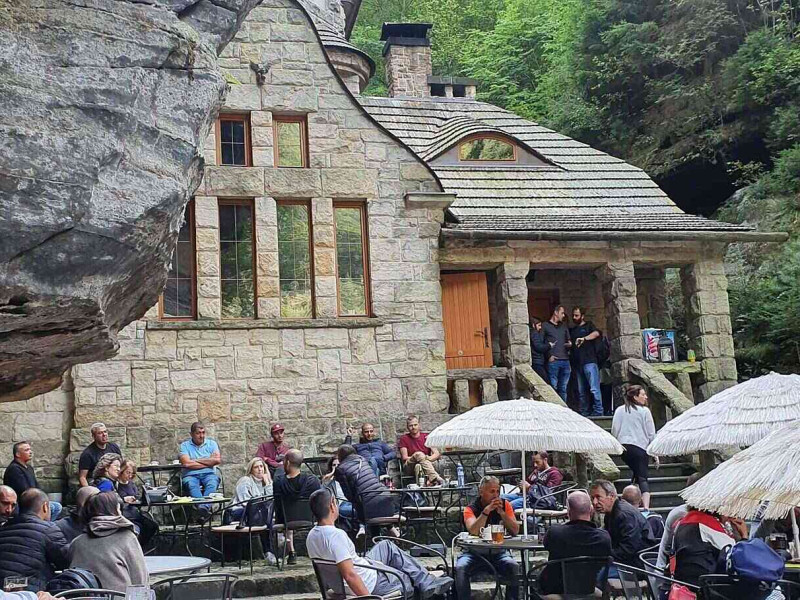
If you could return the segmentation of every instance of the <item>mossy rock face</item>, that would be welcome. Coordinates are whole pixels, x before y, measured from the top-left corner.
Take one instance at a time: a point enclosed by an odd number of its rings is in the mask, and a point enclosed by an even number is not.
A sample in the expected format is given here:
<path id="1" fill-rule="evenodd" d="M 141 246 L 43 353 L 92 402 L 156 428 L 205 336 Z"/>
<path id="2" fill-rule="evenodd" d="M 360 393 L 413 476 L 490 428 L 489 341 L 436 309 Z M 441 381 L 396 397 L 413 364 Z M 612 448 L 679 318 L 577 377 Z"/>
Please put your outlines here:
<path id="1" fill-rule="evenodd" d="M 57 388 L 63 372 L 74 364 L 110 358 L 118 349 L 117 332 L 156 303 L 188 200 L 201 180 L 200 147 L 223 100 L 225 81 L 217 67 L 217 56 L 258 0 L 228 0 L 221 5 L 200 0 L 163 1 L 147 4 L 132 0 L 98 0 L 84 7 L 68 1 L 0 0 L 0 39 L 3 47 L 16 49 L 0 59 L 0 128 L 4 133 L 0 147 L 0 207 L 0 327 L 5 333 L 0 344 L 0 401 L 19 400 Z"/>

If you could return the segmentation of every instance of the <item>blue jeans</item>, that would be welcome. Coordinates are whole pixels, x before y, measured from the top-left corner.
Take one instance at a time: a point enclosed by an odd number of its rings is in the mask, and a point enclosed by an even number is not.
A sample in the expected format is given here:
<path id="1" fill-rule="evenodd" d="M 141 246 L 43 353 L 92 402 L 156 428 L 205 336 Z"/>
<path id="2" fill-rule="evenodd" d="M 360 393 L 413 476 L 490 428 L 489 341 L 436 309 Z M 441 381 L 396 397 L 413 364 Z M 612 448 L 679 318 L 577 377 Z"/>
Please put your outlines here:
<path id="1" fill-rule="evenodd" d="M 469 600 L 471 596 L 471 588 L 470 579 L 473 574 L 489 571 L 489 568 L 481 558 L 485 558 L 495 569 L 499 577 L 513 581 L 507 588 L 506 599 L 515 600 L 518 596 L 518 584 L 516 580 L 519 570 L 519 565 L 508 550 L 499 553 L 483 554 L 479 557 L 469 552 L 462 553 L 456 562 L 455 573 L 456 599 L 461 600 Z"/>
<path id="2" fill-rule="evenodd" d="M 61 513 L 62 511 L 62 505 L 58 502 L 53 501 L 49 501 L 50 513 L 51 514 L 50 519 L 52 521 L 56 521 Z"/>
<path id="3" fill-rule="evenodd" d="M 548 371 L 550 380 L 550 384 L 557 392 L 564 402 L 567 403 L 567 393 L 568 385 L 571 374 L 571 368 L 569 360 L 563 359 L 558 359 L 548 363 Z"/>
<path id="4" fill-rule="evenodd" d="M 204 473 L 196 474 L 190 473 L 183 476 L 183 486 L 192 498 L 201 498 L 216 492 L 220 482 L 219 477 L 214 473 Z M 211 506 L 208 504 L 202 504 L 198 506 L 201 509 L 210 510 Z"/>
<path id="5" fill-rule="evenodd" d="M 576 372 L 581 411 L 584 416 L 599 416 L 603 415 L 602 393 L 600 387 L 600 377 L 599 368 L 596 363 L 590 363 L 585 365 Z M 587 398 L 587 386 L 592 396 L 592 402 Z"/>

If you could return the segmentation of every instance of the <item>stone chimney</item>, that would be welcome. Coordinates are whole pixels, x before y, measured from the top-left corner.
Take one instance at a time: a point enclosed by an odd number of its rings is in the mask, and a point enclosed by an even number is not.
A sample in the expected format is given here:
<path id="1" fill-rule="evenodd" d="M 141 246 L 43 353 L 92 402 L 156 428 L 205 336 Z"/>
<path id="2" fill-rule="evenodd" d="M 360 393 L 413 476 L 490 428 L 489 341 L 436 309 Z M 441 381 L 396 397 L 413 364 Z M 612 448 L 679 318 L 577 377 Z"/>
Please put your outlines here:
<path id="1" fill-rule="evenodd" d="M 432 66 L 430 42 L 428 38 L 428 32 L 431 28 L 432 24 L 390 23 L 384 23 L 382 28 L 381 39 L 386 42 L 383 50 L 389 87 L 389 97 L 396 97 L 402 96 L 411 97 L 430 97 L 430 92 L 428 77 L 432 75 Z"/>

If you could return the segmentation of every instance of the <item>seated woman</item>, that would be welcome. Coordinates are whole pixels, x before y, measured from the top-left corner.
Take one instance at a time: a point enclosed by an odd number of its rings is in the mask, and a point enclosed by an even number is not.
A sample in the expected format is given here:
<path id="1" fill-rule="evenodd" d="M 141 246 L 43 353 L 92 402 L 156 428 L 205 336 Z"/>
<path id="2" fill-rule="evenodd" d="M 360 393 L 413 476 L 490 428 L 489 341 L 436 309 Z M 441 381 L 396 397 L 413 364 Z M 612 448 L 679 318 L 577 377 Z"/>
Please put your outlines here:
<path id="1" fill-rule="evenodd" d="M 87 532 L 76 538 L 69 547 L 70 568 L 80 568 L 89 570 L 97 577 L 102 588 L 123 592 L 131 585 L 148 585 L 148 574 L 142 550 L 134 532 L 132 523 L 122 515 L 121 508 L 122 504 L 116 492 L 105 492 L 92 496 L 87 502 L 85 508 L 85 518 L 87 522 Z"/>
<path id="2" fill-rule="evenodd" d="M 98 462 L 93 472 L 93 484 L 102 492 L 116 491 L 123 458 L 119 454 L 113 453 L 109 453 L 102 456 Z"/>
<path id="3" fill-rule="evenodd" d="M 234 497 L 232 503 L 232 507 L 226 510 L 223 516 L 223 524 L 230 524 L 235 521 L 244 521 L 245 502 L 254 498 L 272 497 L 273 491 L 273 482 L 268 469 L 263 459 L 257 457 L 250 460 L 246 468 L 246 474 L 238 480 Z M 272 519 L 272 502 L 257 506 L 258 510 L 246 515 L 246 525 L 271 525 Z M 273 565 L 278 563 L 272 551 L 268 531 L 260 534 L 263 551 L 268 564 Z"/>
<path id="4" fill-rule="evenodd" d="M 134 480 L 136 474 L 137 466 L 135 462 L 129 459 L 123 459 L 117 480 L 116 490 L 123 503 L 123 515 L 134 523 L 135 529 L 142 548 L 146 549 L 149 543 L 159 531 L 158 523 L 148 514 L 135 505 L 141 499 L 141 494 Z"/>
<path id="5" fill-rule="evenodd" d="M 100 493 L 97 487 L 87 486 L 79 489 L 76 496 L 76 507 L 66 518 L 62 518 L 55 522 L 57 527 L 61 530 L 68 542 L 70 542 L 85 532 L 84 509 L 85 505 L 89 498 Z"/>

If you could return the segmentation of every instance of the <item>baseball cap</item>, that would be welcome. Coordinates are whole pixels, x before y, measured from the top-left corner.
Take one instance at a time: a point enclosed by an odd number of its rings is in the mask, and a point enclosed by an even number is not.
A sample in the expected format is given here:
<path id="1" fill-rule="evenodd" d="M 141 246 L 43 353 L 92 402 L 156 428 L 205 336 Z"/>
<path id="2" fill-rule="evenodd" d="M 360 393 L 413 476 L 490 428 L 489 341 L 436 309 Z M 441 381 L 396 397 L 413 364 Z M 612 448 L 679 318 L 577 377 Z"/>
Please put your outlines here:
<path id="1" fill-rule="evenodd" d="M 271 429 L 271 433 L 274 433 L 278 431 L 284 431 L 284 427 L 279 423 L 276 423 L 272 425 Z"/>

